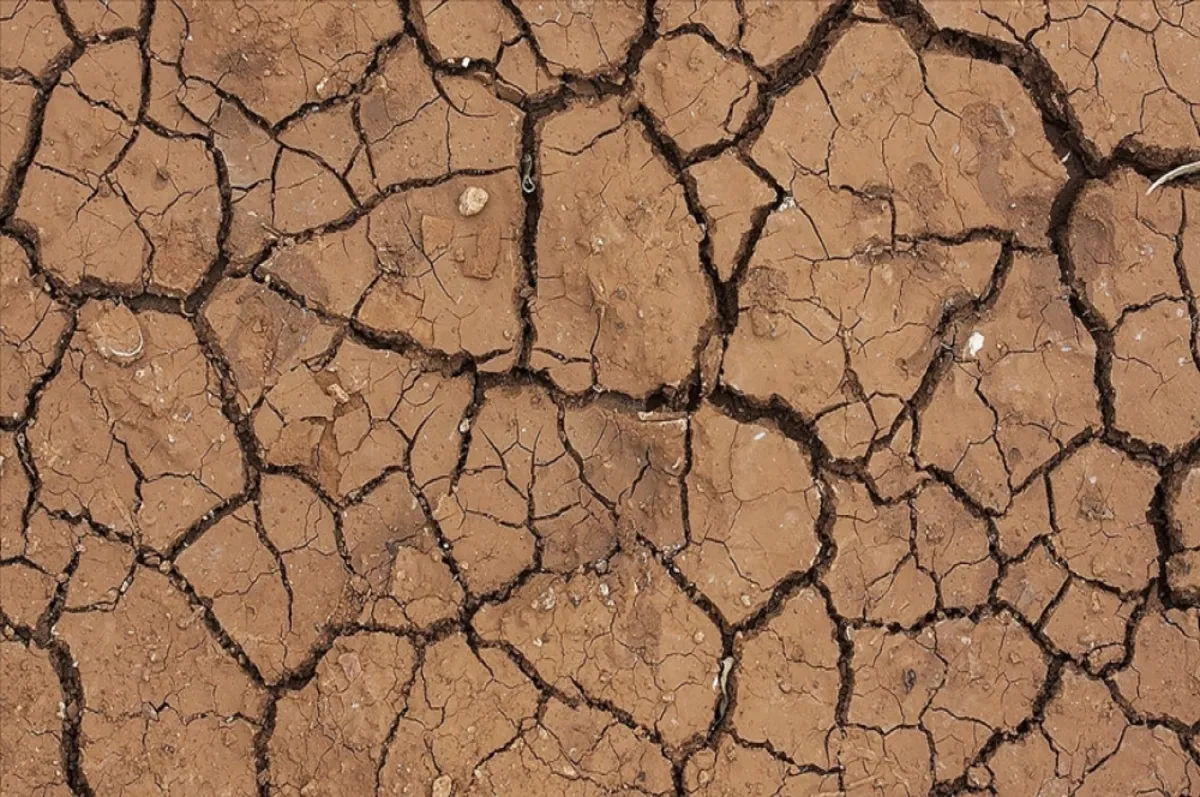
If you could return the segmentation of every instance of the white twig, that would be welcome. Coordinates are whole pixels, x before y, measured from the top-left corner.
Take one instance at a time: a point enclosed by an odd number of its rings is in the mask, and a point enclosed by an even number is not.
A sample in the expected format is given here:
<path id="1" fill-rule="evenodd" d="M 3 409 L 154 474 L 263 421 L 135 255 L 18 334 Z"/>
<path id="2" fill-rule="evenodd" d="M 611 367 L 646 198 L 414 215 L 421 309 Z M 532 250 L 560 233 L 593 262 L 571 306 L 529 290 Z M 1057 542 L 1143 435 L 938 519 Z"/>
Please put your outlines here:
<path id="1" fill-rule="evenodd" d="M 1160 177 L 1151 184 L 1146 193 L 1148 195 L 1160 187 L 1171 181 L 1180 177 L 1192 174 L 1200 173 L 1200 161 L 1182 165 L 1168 172 Z"/>

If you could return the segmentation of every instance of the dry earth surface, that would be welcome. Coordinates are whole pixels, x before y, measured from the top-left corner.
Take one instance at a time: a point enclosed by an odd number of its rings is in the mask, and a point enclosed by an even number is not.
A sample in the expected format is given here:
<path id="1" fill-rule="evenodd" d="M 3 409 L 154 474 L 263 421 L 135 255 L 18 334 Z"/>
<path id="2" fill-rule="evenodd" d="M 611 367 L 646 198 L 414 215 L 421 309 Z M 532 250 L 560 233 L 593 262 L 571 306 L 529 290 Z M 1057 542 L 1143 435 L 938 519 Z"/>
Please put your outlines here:
<path id="1" fill-rule="evenodd" d="M 1200 187 L 1193 177 L 1146 194 L 1156 175 L 1200 157 L 1200 1 L 1150 0 L 0 0 L 0 791 L 5 795 L 432 795 L 788 795 L 1200 795 Z"/>

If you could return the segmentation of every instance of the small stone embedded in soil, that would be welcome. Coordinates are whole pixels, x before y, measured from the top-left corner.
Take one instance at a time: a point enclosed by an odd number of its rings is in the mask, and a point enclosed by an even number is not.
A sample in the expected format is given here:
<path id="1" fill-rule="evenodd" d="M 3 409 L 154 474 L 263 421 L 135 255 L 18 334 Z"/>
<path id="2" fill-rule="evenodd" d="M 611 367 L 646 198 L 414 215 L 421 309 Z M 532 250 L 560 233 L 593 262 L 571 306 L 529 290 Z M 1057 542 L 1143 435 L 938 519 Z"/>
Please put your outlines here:
<path id="1" fill-rule="evenodd" d="M 479 214 L 487 203 L 489 198 L 487 191 L 482 188 L 475 186 L 468 186 L 460 196 L 458 206 L 459 214 L 464 217 L 470 217 Z"/>
<path id="2" fill-rule="evenodd" d="M 391 195 L 351 227 L 330 232 L 281 250 L 264 264 L 265 271 L 318 307 L 343 317 L 353 316 L 375 331 L 409 336 L 421 345 L 451 354 L 465 353 L 488 360 L 487 370 L 502 370 L 512 364 L 521 325 L 513 295 L 526 284 L 519 253 L 522 206 L 516 181 L 506 174 L 487 177 L 462 179 Z M 494 199 L 476 215 L 461 217 L 454 210 L 462 195 L 473 187 L 487 192 Z"/>
<path id="3" fill-rule="evenodd" d="M 432 797 L 450 797 L 454 790 L 454 781 L 449 775 L 441 775 L 433 781 L 431 793 Z"/>
<path id="4" fill-rule="evenodd" d="M 111 307 L 93 322 L 89 331 L 94 345 L 102 357 L 124 365 L 128 365 L 138 360 L 146 346 L 138 318 L 125 305 L 116 305 Z"/>

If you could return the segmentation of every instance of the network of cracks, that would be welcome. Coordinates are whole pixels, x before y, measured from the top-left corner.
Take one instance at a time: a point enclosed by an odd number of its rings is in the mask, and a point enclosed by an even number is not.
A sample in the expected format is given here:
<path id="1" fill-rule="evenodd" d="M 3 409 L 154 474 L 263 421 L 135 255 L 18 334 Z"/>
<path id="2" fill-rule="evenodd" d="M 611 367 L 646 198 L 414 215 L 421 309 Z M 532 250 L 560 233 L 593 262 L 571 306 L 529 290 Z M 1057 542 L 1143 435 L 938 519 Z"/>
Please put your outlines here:
<path id="1" fill-rule="evenodd" d="M 0 0 L 0 707 L 4 795 L 905 795 L 1200 795 L 1200 189 L 1186 179 L 1150 190 L 1152 179 L 1200 154 L 1200 2 L 1157 0 Z"/>

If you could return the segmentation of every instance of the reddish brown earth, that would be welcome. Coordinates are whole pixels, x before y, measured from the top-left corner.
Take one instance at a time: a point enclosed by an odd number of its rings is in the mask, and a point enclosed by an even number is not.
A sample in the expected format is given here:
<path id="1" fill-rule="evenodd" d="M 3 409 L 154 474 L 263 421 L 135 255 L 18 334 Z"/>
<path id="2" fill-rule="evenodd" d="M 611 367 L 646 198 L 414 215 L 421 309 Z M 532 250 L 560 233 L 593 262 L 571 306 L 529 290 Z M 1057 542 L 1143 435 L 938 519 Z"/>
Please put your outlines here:
<path id="1" fill-rule="evenodd" d="M 6 796 L 675 795 L 1200 796 L 1200 185 L 1193 176 L 1147 194 L 1154 177 L 1200 157 L 1200 2 L 1159 0 L 0 0 L 0 793 Z"/>

